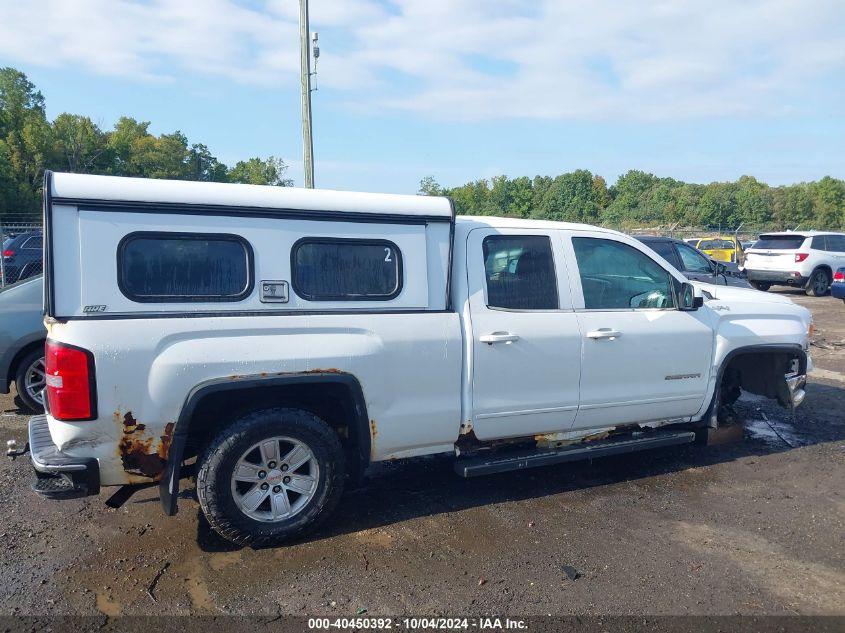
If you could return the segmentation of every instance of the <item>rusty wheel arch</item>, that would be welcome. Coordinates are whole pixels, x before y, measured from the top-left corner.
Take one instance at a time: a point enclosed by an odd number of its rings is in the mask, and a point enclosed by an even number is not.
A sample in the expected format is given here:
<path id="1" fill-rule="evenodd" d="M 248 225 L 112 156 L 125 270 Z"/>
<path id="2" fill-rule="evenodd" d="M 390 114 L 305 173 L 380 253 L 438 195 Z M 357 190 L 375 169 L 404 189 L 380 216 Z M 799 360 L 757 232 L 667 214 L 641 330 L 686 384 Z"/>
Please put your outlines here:
<path id="1" fill-rule="evenodd" d="M 182 464 L 193 430 L 196 437 L 196 422 L 204 404 L 217 397 L 224 397 L 230 401 L 234 400 L 239 392 L 260 390 L 272 399 L 273 395 L 291 388 L 313 388 L 328 387 L 345 390 L 348 400 L 348 409 L 353 419 L 347 421 L 350 437 L 341 437 L 342 442 L 346 441 L 357 464 L 357 469 L 353 469 L 353 476 L 360 475 L 369 463 L 371 451 L 371 422 L 368 417 L 363 391 L 359 382 L 353 375 L 335 370 L 313 370 L 308 372 L 235 376 L 211 380 L 196 386 L 188 395 L 176 423 L 165 468 L 159 484 L 161 502 L 165 513 L 172 516 L 176 514 Z M 255 404 L 239 408 L 232 405 L 230 413 L 240 410 L 245 411 L 262 405 Z M 285 397 L 284 402 L 289 406 L 296 406 L 296 398 Z"/>

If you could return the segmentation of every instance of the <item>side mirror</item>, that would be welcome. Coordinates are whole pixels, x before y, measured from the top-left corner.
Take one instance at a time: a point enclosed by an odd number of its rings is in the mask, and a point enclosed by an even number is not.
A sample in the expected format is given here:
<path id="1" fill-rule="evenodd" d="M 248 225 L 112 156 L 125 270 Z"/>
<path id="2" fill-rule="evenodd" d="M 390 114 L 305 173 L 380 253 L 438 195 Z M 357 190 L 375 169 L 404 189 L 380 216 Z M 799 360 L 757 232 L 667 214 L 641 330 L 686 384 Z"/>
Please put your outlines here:
<path id="1" fill-rule="evenodd" d="M 714 275 L 716 276 L 724 274 L 727 268 L 725 264 L 722 263 L 715 260 L 711 260 L 714 270 Z"/>
<path id="2" fill-rule="evenodd" d="M 679 295 L 679 310 L 684 311 L 694 311 L 703 306 L 704 301 L 703 297 L 699 297 L 695 296 L 694 286 L 691 284 L 686 282 L 681 284 Z"/>

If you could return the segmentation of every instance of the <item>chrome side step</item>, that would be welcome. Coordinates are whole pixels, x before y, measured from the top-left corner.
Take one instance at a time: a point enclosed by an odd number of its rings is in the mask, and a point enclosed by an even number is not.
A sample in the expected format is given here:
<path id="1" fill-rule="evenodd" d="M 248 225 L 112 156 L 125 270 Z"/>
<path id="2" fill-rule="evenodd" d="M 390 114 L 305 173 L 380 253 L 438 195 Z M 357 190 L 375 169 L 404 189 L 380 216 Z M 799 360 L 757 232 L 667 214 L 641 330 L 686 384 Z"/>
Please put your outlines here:
<path id="1" fill-rule="evenodd" d="M 680 431 L 650 433 L 642 437 L 628 437 L 624 439 L 587 442 L 560 448 L 494 453 L 477 457 L 462 458 L 455 461 L 455 471 L 464 478 L 574 461 L 604 457 L 639 451 L 691 443 L 696 439 L 695 431 Z"/>

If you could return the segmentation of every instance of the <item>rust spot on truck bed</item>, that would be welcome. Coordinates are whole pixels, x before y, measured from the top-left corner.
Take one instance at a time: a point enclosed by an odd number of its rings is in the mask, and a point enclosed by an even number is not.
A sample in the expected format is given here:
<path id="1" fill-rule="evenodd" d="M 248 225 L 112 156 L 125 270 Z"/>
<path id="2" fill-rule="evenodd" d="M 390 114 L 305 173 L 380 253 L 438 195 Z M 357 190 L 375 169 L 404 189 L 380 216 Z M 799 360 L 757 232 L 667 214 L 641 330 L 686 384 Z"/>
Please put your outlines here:
<path id="1" fill-rule="evenodd" d="M 165 426 L 163 434 L 156 438 L 145 433 L 146 425 L 138 423 L 130 411 L 123 416 L 122 423 L 122 436 L 118 446 L 118 452 L 126 472 L 135 475 L 156 479 L 160 477 L 166 464 L 171 444 L 174 427 L 174 423 L 169 423 Z M 120 412 L 116 411 L 114 419 L 120 419 Z"/>
<path id="2" fill-rule="evenodd" d="M 128 434 L 132 434 L 136 431 L 144 431 L 146 427 L 142 424 L 139 424 L 135 419 L 131 411 L 128 411 L 123 417 L 123 421 L 124 433 Z M 116 416 L 119 417 L 119 412 L 120 411 L 116 412 Z"/>
<path id="3" fill-rule="evenodd" d="M 251 379 L 257 376 L 262 378 L 273 377 L 292 376 L 304 374 L 342 374 L 346 373 L 345 371 L 337 368 L 317 368 L 301 371 L 279 372 L 261 372 L 258 374 L 232 374 L 227 376 L 227 380 L 234 380 Z"/>

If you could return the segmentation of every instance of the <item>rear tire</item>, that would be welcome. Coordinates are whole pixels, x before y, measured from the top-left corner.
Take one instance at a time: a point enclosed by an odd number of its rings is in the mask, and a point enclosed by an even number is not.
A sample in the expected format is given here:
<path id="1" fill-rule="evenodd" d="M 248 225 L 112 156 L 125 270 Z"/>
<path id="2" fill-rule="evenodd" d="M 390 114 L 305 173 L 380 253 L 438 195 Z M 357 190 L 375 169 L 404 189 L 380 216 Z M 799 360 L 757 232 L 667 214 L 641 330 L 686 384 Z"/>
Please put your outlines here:
<path id="1" fill-rule="evenodd" d="M 823 269 L 817 269 L 811 276 L 805 289 L 806 295 L 815 297 L 824 296 L 829 290 L 831 282 L 830 275 Z"/>
<path id="2" fill-rule="evenodd" d="M 758 282 L 752 281 L 749 282 L 752 287 L 760 291 L 764 292 L 769 290 L 771 286 L 771 283 L 762 282 Z"/>
<path id="3" fill-rule="evenodd" d="M 18 394 L 22 403 L 31 413 L 44 413 L 43 399 L 44 395 L 43 390 L 46 385 L 46 380 L 44 362 L 44 345 L 27 353 L 20 361 L 16 373 L 15 382 Z"/>
<path id="4" fill-rule="evenodd" d="M 197 492 L 201 507 L 212 528 L 224 538 L 237 544 L 261 547 L 276 545 L 312 531 L 333 512 L 342 494 L 345 476 L 345 458 L 338 436 L 322 419 L 307 411 L 289 408 L 273 408 L 250 413 L 232 423 L 211 441 L 201 458 L 197 481 Z"/>

